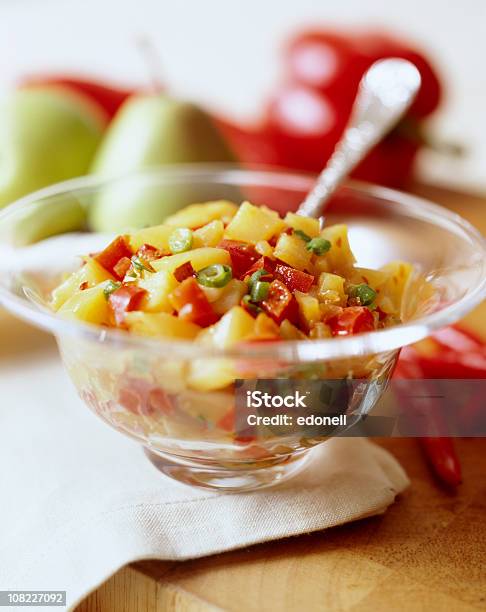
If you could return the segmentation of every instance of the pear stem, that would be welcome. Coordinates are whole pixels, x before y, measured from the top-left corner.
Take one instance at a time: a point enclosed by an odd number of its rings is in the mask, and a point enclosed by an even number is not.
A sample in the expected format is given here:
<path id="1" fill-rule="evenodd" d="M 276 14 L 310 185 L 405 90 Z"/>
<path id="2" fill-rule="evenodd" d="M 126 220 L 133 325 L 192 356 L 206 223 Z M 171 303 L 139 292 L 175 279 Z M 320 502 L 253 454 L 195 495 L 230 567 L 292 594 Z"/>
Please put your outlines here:
<path id="1" fill-rule="evenodd" d="M 139 35 L 136 40 L 136 44 L 145 66 L 147 70 L 151 87 L 154 93 L 161 92 L 164 88 L 162 76 L 164 72 L 162 66 L 161 57 L 156 48 L 152 39 L 151 39 L 146 35 Z"/>

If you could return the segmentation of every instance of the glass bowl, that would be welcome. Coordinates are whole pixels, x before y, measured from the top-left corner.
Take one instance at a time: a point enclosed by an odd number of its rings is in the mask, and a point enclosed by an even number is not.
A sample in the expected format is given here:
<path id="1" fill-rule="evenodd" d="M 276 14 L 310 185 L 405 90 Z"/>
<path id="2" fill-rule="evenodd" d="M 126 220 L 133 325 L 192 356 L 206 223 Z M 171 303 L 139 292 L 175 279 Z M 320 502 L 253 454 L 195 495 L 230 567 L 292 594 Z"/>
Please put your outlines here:
<path id="1" fill-rule="evenodd" d="M 94 251 L 109 242 L 110 236 L 75 230 L 102 195 L 117 193 L 121 205 L 136 194 L 162 204 L 175 197 L 187 203 L 218 199 L 249 200 L 281 211 L 295 210 L 314 181 L 312 176 L 275 171 L 218 166 L 175 166 L 107 180 L 90 177 L 73 180 L 35 193 L 4 209 L 0 215 L 1 256 L 0 275 L 0 303 L 14 314 L 55 335 L 65 365 L 80 396 L 93 411 L 111 426 L 141 443 L 153 464 L 163 473 L 185 483 L 222 490 L 240 491 L 271 485 L 296 473 L 312 456 L 312 447 L 325 441 L 333 432 L 315 436 L 298 431 L 268 430 L 247 437 L 235 425 L 235 385 L 227 382 L 231 379 L 293 379 L 302 381 L 318 379 L 380 381 L 371 393 L 350 394 L 339 407 L 340 412 L 369 413 L 392 373 L 400 348 L 427 336 L 432 330 L 458 320 L 484 298 L 486 287 L 485 244 L 478 232 L 459 216 L 421 199 L 384 188 L 350 182 L 340 190 L 326 209 L 326 223 L 344 222 L 348 225 L 351 244 L 360 266 L 377 267 L 396 259 L 409 260 L 434 287 L 434 299 L 421 300 L 421 282 L 411 284 L 403 325 L 344 338 L 247 344 L 224 351 L 206 348 L 192 342 L 163 340 L 133 336 L 125 332 L 62 319 L 45 307 L 48 294 L 63 273 L 80 265 L 76 255 Z M 207 387 L 207 381 L 217 374 L 227 378 L 221 388 Z M 43 238 L 54 227 L 58 236 Z"/>

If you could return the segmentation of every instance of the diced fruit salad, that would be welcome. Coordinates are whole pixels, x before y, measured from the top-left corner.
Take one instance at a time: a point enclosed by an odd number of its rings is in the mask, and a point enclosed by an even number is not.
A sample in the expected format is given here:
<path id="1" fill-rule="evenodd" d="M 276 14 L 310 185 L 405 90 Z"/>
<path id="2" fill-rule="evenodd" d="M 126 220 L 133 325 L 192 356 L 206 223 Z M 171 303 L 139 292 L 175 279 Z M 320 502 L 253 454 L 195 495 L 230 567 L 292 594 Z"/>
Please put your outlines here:
<path id="1" fill-rule="evenodd" d="M 246 202 L 239 206 L 226 200 L 191 205 L 168 217 L 164 224 L 139 230 L 116 238 L 101 252 L 84 257 L 82 266 L 52 292 L 51 307 L 62 316 L 153 337 L 197 341 L 218 348 L 226 348 L 241 342 L 332 338 L 376 330 L 399 322 L 404 292 L 413 270 L 412 264 L 396 261 L 374 270 L 356 266 L 345 225 L 334 225 L 321 229 L 319 221 L 289 212 L 283 219 L 274 210 Z"/>

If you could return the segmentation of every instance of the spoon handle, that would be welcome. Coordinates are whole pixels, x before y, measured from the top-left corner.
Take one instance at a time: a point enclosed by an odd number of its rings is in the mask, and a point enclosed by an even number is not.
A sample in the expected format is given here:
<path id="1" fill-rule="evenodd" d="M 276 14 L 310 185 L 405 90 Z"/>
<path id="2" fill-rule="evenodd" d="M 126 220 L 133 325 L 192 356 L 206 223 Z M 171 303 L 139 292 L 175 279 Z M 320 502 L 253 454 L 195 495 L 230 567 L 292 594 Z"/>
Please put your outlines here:
<path id="1" fill-rule="evenodd" d="M 298 209 L 298 214 L 311 217 L 318 217 L 322 211 L 324 204 L 340 183 L 398 121 L 410 106 L 416 95 L 421 83 L 420 74 L 415 66 L 406 60 L 393 58 L 378 61 L 372 65 L 362 78 L 349 123 L 327 165 L 320 174 L 314 186 Z"/>

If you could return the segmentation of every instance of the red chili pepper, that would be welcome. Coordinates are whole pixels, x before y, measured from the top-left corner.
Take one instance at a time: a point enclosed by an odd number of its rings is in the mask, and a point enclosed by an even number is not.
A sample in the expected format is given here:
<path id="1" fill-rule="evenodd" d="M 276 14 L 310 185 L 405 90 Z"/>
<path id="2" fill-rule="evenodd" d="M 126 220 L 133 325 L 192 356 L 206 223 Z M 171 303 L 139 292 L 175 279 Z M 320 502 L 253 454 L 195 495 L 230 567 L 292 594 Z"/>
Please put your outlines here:
<path id="1" fill-rule="evenodd" d="M 251 275 L 255 272 L 259 270 L 263 269 L 273 275 L 276 266 L 276 262 L 268 257 L 262 256 L 250 267 L 252 268 L 247 269 L 243 277 L 244 278 Z"/>
<path id="2" fill-rule="evenodd" d="M 98 104 L 105 110 L 109 118 L 113 117 L 125 100 L 130 96 L 135 93 L 135 90 L 116 87 L 103 84 L 94 80 L 84 78 L 68 77 L 60 75 L 47 75 L 41 76 L 37 75 L 27 77 L 22 80 L 20 86 L 43 86 L 47 85 L 67 87 L 75 91 L 80 92 L 85 95 Z"/>
<path id="3" fill-rule="evenodd" d="M 102 251 L 95 256 L 94 259 L 109 272 L 115 276 L 118 280 L 122 280 L 122 276 L 117 275 L 114 269 L 119 260 L 125 257 L 130 258 L 133 253 L 127 236 L 118 236 Z"/>
<path id="4" fill-rule="evenodd" d="M 194 278 L 191 277 L 184 280 L 170 295 L 170 300 L 173 306 L 178 312 L 179 318 L 192 322 L 203 327 L 206 327 L 216 322 L 219 317 L 214 311 L 206 296 Z"/>
<path id="5" fill-rule="evenodd" d="M 448 437 L 425 437 L 418 440 L 432 468 L 441 481 L 452 487 L 456 487 L 462 482 L 461 467 L 454 448 L 453 439 Z"/>
<path id="6" fill-rule="evenodd" d="M 139 308 L 142 299 L 146 293 L 145 290 L 132 284 L 126 284 L 109 295 L 109 303 L 113 311 L 117 325 L 121 325 L 123 324 L 126 312 L 136 310 Z"/>
<path id="7" fill-rule="evenodd" d="M 371 312 L 367 307 L 351 306 L 343 309 L 341 313 L 328 319 L 326 323 L 330 327 L 333 336 L 340 336 L 356 334 L 375 330 L 375 322 Z"/>
<path id="8" fill-rule="evenodd" d="M 278 324 L 287 319 L 294 324 L 298 324 L 299 311 L 297 301 L 285 284 L 278 280 L 274 280 L 270 285 L 267 298 L 260 303 L 261 306 L 272 319 Z"/>
<path id="9" fill-rule="evenodd" d="M 455 487 L 461 483 L 461 469 L 459 460 L 456 454 L 452 438 L 442 435 L 419 437 L 419 442 L 428 461 L 434 472 L 440 480 L 449 486 Z M 425 378 L 425 374 L 421 367 L 416 351 L 411 347 L 406 347 L 401 351 L 401 355 L 394 373 L 395 378 L 415 379 L 419 380 Z M 422 421 L 421 425 L 431 431 L 435 430 L 439 435 L 447 432 L 447 426 L 440 411 L 434 408 L 433 399 L 429 399 L 426 412 L 422 412 L 422 417 L 426 416 L 428 421 L 425 425 Z M 431 395 L 427 380 L 423 380 L 424 396 Z M 404 409 L 411 410 L 410 404 L 406 398 L 401 399 L 399 394 L 399 400 L 403 402 Z"/>
<path id="10" fill-rule="evenodd" d="M 155 247 L 149 244 L 143 244 L 137 251 L 136 255 L 141 258 L 148 262 L 153 260 L 158 259 L 164 256 L 164 253 Z"/>
<path id="11" fill-rule="evenodd" d="M 196 273 L 191 263 L 192 262 L 187 262 L 176 268 L 174 272 L 174 276 L 178 282 L 182 282 L 188 278 L 195 276 Z"/>
<path id="12" fill-rule="evenodd" d="M 286 265 L 278 263 L 275 267 L 275 276 L 284 282 L 289 289 L 293 292 L 297 290 L 301 292 L 307 293 L 310 289 L 315 280 L 313 275 L 300 271 Z"/>
<path id="13" fill-rule="evenodd" d="M 130 257 L 122 257 L 113 268 L 114 275 L 119 279 L 123 279 L 130 268 L 132 263 Z"/>
<path id="14" fill-rule="evenodd" d="M 260 257 L 254 246 L 241 242 L 229 240 L 224 240 L 217 246 L 229 252 L 233 271 L 233 276 L 238 279 L 243 278 L 248 270 Z"/>

